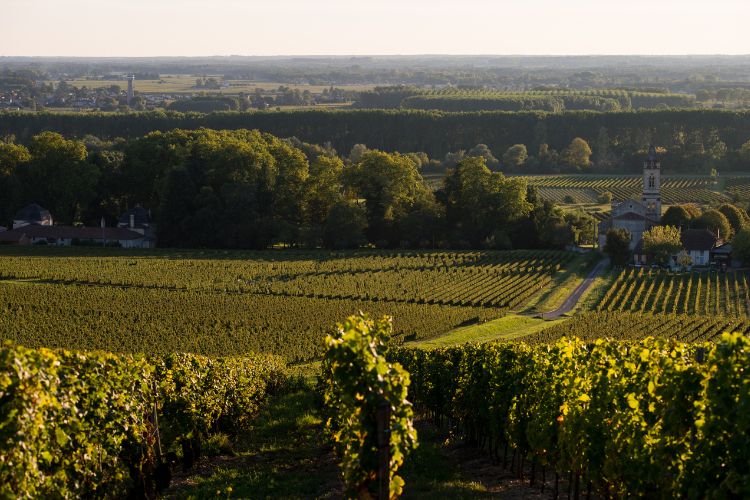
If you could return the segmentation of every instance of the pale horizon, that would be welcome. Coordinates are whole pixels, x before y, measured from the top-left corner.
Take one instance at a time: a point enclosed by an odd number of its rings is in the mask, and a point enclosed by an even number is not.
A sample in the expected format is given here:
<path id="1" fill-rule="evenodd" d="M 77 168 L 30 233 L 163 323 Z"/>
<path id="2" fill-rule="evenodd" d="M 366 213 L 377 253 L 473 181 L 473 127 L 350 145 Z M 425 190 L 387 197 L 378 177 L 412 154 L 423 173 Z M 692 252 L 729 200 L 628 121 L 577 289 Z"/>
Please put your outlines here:
<path id="1" fill-rule="evenodd" d="M 3 0 L 3 12 L 13 21 L 0 31 L 0 57 L 154 57 L 267 56 L 388 56 L 445 55 L 570 56 L 627 55 L 631 56 L 750 55 L 750 38 L 745 31 L 750 14 L 750 2 L 743 0 L 716 0 L 709 5 L 699 0 L 634 0 L 626 2 L 601 0 L 573 0 L 563 3 L 550 0 L 499 2 L 467 0 L 458 5 L 444 0 L 382 0 L 371 2 L 337 0 L 256 2 L 236 0 L 132 0 L 128 3 L 109 0 Z"/>

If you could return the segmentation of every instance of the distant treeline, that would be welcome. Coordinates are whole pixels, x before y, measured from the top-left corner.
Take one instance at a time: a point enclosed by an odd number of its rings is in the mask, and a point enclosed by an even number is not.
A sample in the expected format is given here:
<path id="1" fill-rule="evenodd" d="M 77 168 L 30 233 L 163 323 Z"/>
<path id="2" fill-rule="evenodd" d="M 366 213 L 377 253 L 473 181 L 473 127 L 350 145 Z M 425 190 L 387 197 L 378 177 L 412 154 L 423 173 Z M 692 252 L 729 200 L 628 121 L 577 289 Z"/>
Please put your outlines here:
<path id="1" fill-rule="evenodd" d="M 711 168 L 727 171 L 750 170 L 750 163 L 739 154 L 740 147 L 750 139 L 750 113 L 716 110 L 659 110 L 603 113 L 584 111 L 559 113 L 523 112 L 491 112 L 455 113 L 415 110 L 365 110 L 331 111 L 309 111 L 186 113 L 169 112 L 64 114 L 11 112 L 0 115 L 0 136 L 14 136 L 17 142 L 28 143 L 32 136 L 43 131 L 55 131 L 69 137 L 92 135 L 105 139 L 138 137 L 157 130 L 212 128 L 217 129 L 258 129 L 282 137 L 296 137 L 303 141 L 318 144 L 330 143 L 337 151 L 348 152 L 356 143 L 387 151 L 424 152 L 431 158 L 443 158 L 446 154 L 469 149 L 478 144 L 486 144 L 492 151 L 502 152 L 517 144 L 526 145 L 530 155 L 537 155 L 542 147 L 562 151 L 576 136 L 585 139 L 592 148 L 593 172 L 629 168 L 637 169 L 641 153 L 652 143 L 666 149 L 665 166 L 672 172 L 706 172 Z"/>
<path id="2" fill-rule="evenodd" d="M 371 91 L 361 93 L 357 106 L 362 108 L 379 109 L 399 108 L 450 111 L 455 112 L 490 111 L 515 111 L 530 110 L 556 112 L 575 110 L 610 111 L 627 111 L 635 109 L 691 108 L 695 106 L 695 97 L 691 95 L 662 92 L 648 92 L 619 89 L 578 90 L 560 89 L 537 90 L 521 92 L 508 92 L 489 89 L 466 89 L 448 88 L 437 90 L 403 86 L 379 87 Z"/>
<path id="3" fill-rule="evenodd" d="M 175 101 L 169 104 L 168 109 L 173 111 L 182 112 L 188 112 L 193 111 L 203 113 L 209 113 L 221 111 L 236 111 L 240 109 L 240 102 L 237 97 L 221 96 L 198 96 L 190 99 Z"/>

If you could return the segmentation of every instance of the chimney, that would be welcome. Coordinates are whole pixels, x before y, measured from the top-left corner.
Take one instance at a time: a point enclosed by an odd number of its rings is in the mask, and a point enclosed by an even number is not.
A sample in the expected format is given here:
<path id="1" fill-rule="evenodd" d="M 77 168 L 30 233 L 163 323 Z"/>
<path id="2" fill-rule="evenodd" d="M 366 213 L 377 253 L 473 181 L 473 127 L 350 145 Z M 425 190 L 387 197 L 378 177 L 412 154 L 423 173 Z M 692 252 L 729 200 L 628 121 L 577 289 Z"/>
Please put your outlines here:
<path id="1" fill-rule="evenodd" d="M 131 229 L 135 227 L 135 216 L 134 214 L 130 214 L 129 219 L 130 217 L 129 226 Z"/>

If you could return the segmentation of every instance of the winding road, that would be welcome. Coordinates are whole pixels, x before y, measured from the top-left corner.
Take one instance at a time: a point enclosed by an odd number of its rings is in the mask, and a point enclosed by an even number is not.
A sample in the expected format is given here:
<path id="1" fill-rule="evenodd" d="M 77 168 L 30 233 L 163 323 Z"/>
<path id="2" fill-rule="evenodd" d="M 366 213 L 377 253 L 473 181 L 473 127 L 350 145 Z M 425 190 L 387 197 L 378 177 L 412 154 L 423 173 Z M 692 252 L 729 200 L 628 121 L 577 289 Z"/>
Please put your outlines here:
<path id="1" fill-rule="evenodd" d="M 609 263 L 609 259 L 603 259 L 596 265 L 582 283 L 571 293 L 560 307 L 552 311 L 546 312 L 541 314 L 540 317 L 544 319 L 556 319 L 573 309 L 576 305 L 581 296 L 590 286 L 593 282 L 606 267 Z"/>

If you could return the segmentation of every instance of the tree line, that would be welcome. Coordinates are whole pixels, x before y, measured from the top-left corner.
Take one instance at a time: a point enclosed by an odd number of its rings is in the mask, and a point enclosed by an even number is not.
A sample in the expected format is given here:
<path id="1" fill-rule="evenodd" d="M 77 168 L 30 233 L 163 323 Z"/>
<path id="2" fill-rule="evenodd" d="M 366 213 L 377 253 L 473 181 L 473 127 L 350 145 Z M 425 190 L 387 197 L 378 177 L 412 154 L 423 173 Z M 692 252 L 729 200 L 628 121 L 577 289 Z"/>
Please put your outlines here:
<path id="1" fill-rule="evenodd" d="M 695 108 L 695 97 L 687 94 L 674 94 L 666 92 L 647 92 L 618 89 L 598 89 L 584 90 L 558 89 L 543 89 L 527 91 L 507 91 L 485 88 L 462 88 L 448 87 L 437 90 L 433 90 L 422 87 L 394 86 L 390 87 L 377 87 L 370 91 L 362 92 L 355 106 L 371 109 L 386 109 L 393 108 L 435 110 L 459 112 L 482 111 L 515 111 L 530 110 L 559 112 L 567 110 L 618 111 L 630 111 L 638 109 Z"/>
<path id="2" fill-rule="evenodd" d="M 135 139 L 104 142 L 90 136 L 85 143 L 50 131 L 33 136 L 28 147 L 8 140 L 0 144 L 0 216 L 7 223 L 21 207 L 33 201 L 49 209 L 58 223 L 97 225 L 103 216 L 111 226 L 122 211 L 139 204 L 151 210 L 158 227 L 160 246 L 239 248 L 264 248 L 275 245 L 348 248 L 369 244 L 381 247 L 558 248 L 577 241 L 593 241 L 595 221 L 582 212 L 568 213 L 543 200 L 521 179 L 490 171 L 483 156 L 467 156 L 457 163 L 436 192 L 426 184 L 419 171 L 419 155 L 395 153 L 360 148 L 344 159 L 336 155 L 335 150 L 254 130 L 178 130 L 154 132 Z"/>
<path id="3" fill-rule="evenodd" d="M 110 140 L 118 138 L 135 138 L 157 130 L 212 128 L 217 129 L 258 129 L 282 137 L 297 137 L 306 142 L 321 144 L 328 142 L 338 151 L 348 151 L 358 142 L 383 151 L 408 151 L 423 152 L 431 158 L 443 158 L 447 154 L 469 149 L 478 144 L 485 144 L 499 156 L 514 144 L 525 144 L 530 156 L 551 158 L 518 171 L 557 173 L 565 170 L 565 166 L 556 161 L 552 152 L 562 152 L 576 136 L 583 139 L 591 146 L 592 156 L 587 172 L 613 172 L 638 171 L 643 154 L 651 143 L 663 147 L 662 164 L 672 172 L 690 172 L 707 173 L 713 168 L 722 171 L 746 171 L 750 169 L 750 113 L 715 110 L 677 110 L 603 113 L 584 111 L 560 113 L 525 112 L 490 112 L 456 113 L 416 110 L 354 110 L 340 111 L 298 110 L 299 111 L 190 113 L 156 111 L 131 113 L 4 113 L 0 122 L 0 136 L 14 135 L 20 143 L 28 143 L 33 136 L 45 131 L 55 131 L 70 137 L 80 138 L 91 134 Z"/>

